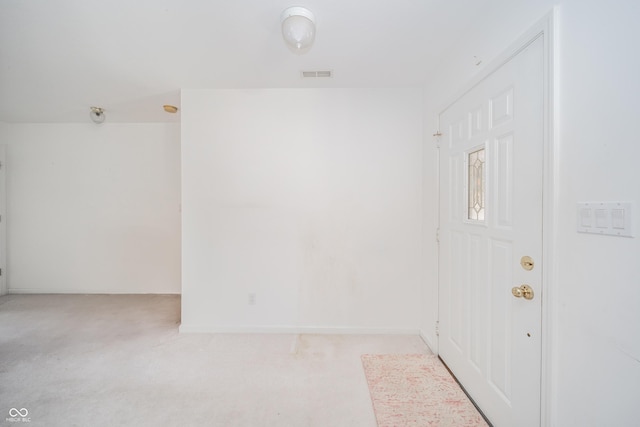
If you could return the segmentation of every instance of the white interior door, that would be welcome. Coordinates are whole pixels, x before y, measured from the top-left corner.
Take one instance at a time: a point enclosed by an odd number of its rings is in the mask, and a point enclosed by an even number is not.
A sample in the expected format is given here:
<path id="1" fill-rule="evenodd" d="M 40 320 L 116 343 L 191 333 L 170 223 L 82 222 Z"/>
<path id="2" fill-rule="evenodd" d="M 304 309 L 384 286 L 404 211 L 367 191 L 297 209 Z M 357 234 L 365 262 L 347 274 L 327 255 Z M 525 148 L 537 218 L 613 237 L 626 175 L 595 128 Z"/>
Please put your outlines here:
<path id="1" fill-rule="evenodd" d="M 542 204 L 544 139 L 544 47 L 542 35 L 475 86 L 440 115 L 440 232 L 439 351 L 442 358 L 495 427 L 527 427 L 540 425 L 542 240 Z M 527 284 L 533 291 L 533 299 L 527 299 L 528 293 L 519 286 Z M 531 258 L 534 268 L 520 261 L 525 255 Z M 520 289 L 520 297 L 512 293 L 513 287 Z"/>

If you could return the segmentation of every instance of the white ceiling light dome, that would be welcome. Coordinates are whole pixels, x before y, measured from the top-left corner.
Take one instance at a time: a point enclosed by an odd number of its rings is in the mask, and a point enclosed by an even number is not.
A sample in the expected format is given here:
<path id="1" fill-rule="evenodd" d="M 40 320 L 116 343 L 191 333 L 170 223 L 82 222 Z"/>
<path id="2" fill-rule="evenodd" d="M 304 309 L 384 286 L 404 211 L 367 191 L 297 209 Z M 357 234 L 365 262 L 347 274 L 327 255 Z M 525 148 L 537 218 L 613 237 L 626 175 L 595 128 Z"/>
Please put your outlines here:
<path id="1" fill-rule="evenodd" d="M 316 31 L 314 14 L 306 8 L 298 6 L 293 6 L 284 10 L 281 16 L 282 31 L 283 37 L 288 46 L 296 53 L 304 53 L 310 49 L 315 39 L 315 35 Z"/>

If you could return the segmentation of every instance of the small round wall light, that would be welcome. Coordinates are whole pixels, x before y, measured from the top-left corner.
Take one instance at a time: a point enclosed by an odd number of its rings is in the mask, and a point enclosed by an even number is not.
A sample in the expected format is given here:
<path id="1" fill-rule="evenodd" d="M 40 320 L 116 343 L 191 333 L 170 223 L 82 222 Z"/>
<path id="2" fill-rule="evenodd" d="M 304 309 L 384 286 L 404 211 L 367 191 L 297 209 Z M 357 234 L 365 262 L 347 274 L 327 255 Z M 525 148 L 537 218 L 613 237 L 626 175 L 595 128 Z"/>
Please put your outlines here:
<path id="1" fill-rule="evenodd" d="M 177 113 L 178 109 L 176 106 L 170 105 L 163 105 L 163 108 L 165 112 L 173 114 Z"/>

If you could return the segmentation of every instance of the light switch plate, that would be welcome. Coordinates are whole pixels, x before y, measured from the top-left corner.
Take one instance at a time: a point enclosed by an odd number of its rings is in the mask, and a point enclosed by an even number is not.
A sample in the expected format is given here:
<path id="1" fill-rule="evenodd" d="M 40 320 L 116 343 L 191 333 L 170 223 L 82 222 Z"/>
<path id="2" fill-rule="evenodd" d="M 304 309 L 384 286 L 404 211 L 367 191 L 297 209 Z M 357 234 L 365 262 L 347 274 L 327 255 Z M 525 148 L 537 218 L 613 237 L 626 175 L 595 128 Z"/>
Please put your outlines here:
<path id="1" fill-rule="evenodd" d="M 577 204 L 577 231 L 581 233 L 608 235 L 624 237 L 633 237 L 632 222 L 632 202 L 581 202 Z"/>

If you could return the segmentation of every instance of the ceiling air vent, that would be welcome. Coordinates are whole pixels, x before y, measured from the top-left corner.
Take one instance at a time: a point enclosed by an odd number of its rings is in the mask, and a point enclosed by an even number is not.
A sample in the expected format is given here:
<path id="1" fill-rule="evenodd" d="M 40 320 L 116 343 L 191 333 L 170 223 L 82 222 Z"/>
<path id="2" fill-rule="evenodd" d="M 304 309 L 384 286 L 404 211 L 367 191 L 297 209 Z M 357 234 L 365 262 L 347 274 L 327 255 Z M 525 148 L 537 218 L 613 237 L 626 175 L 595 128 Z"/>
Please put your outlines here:
<path id="1" fill-rule="evenodd" d="M 328 78 L 332 77 L 332 71 L 328 70 L 323 70 L 319 71 L 302 71 L 301 73 L 303 78 Z"/>

